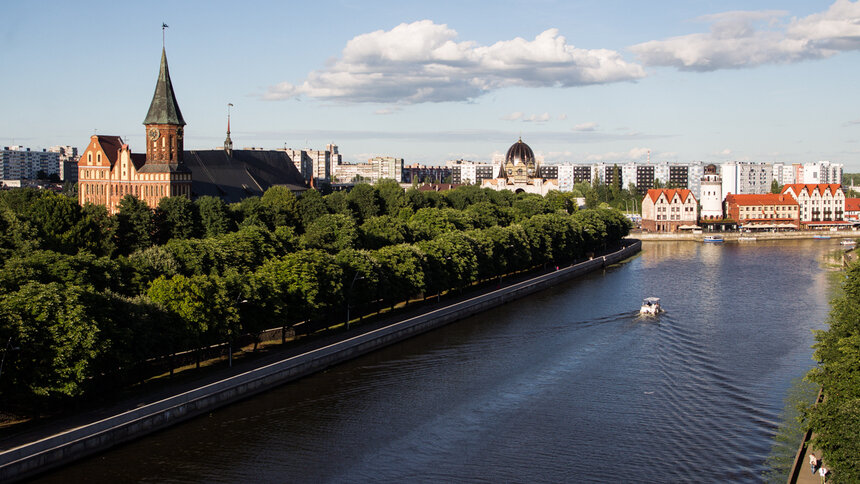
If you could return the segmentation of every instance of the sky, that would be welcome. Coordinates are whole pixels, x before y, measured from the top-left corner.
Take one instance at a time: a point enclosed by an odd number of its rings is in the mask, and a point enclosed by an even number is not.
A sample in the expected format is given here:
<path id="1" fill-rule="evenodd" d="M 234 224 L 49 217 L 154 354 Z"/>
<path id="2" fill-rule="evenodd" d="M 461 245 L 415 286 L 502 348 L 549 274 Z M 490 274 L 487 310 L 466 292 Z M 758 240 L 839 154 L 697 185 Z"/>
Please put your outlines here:
<path id="1" fill-rule="evenodd" d="M 860 172 L 860 1 L 637 1 L 471 0 L 422 2 L 342 0 L 247 2 L 206 1 L 74 2 L 32 0 L 2 2 L 0 34 L 0 144 L 42 148 L 58 145 L 85 147 L 94 133 L 122 136 L 135 152 L 144 150 L 144 120 L 155 86 L 161 53 L 163 22 L 172 83 L 186 123 L 185 149 L 211 149 L 223 145 L 230 102 L 233 147 L 320 149 L 334 142 L 346 161 L 364 161 L 375 156 L 402 156 L 406 163 L 439 164 L 458 158 L 486 163 L 521 137 L 546 163 L 625 162 L 698 161 L 809 162 L 823 160 L 844 163 L 846 172 Z"/>

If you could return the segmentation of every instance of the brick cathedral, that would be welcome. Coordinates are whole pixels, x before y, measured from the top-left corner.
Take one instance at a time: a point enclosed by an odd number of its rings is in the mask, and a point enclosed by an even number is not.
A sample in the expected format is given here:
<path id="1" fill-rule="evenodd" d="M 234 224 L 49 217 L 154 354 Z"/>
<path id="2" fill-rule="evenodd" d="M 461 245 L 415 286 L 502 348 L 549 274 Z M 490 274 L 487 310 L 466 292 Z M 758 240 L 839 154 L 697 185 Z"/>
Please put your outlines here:
<path id="1" fill-rule="evenodd" d="M 185 165 L 183 145 L 185 123 L 176 99 L 170 78 L 165 50 L 163 48 L 159 73 L 153 98 L 144 122 L 147 143 L 145 154 L 133 153 L 119 136 L 99 135 L 92 136 L 78 163 L 79 185 L 79 202 L 105 205 L 111 213 L 116 213 L 123 197 L 130 194 L 146 202 L 153 209 L 162 198 L 173 196 L 191 197 L 192 171 Z"/>

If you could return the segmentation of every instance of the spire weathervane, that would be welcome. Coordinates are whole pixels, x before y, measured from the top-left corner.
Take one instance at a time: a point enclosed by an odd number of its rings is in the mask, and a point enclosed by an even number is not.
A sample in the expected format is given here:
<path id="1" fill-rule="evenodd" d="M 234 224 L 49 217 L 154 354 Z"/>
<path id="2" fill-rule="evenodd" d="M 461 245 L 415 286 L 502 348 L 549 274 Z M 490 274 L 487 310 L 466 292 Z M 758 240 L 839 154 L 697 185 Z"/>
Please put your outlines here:
<path id="1" fill-rule="evenodd" d="M 165 23 L 162 23 L 163 42 L 163 49 L 166 45 L 166 43 L 165 30 L 170 27 Z"/>

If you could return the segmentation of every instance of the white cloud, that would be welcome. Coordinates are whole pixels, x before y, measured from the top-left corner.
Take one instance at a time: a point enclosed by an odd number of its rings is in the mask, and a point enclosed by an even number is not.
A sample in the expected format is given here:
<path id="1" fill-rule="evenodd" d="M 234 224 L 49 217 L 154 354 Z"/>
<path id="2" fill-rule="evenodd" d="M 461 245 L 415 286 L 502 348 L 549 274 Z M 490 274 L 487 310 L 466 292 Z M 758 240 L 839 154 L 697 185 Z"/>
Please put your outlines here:
<path id="1" fill-rule="evenodd" d="M 514 112 L 500 118 L 500 119 L 505 120 L 513 121 L 520 120 L 523 118 L 524 114 L 523 112 Z"/>
<path id="2" fill-rule="evenodd" d="M 501 117 L 500 119 L 510 121 L 537 122 L 539 123 L 546 122 L 552 119 L 552 116 L 547 112 L 540 114 L 535 114 L 527 115 L 522 112 L 514 112 L 507 115 Z"/>
<path id="3" fill-rule="evenodd" d="M 833 56 L 840 51 L 860 49 L 860 1 L 836 0 L 826 11 L 798 19 L 794 17 L 785 23 L 786 11 L 733 11 L 701 17 L 697 19 L 711 24 L 709 33 L 698 33 L 637 44 L 630 48 L 645 65 L 670 66 L 689 71 L 709 71 L 728 68 L 742 68 L 775 63 L 790 63 Z"/>
<path id="4" fill-rule="evenodd" d="M 390 115 L 400 111 L 400 109 L 395 107 L 390 107 L 386 108 L 382 108 L 375 111 L 374 110 L 374 114 L 379 115 Z"/>
<path id="5" fill-rule="evenodd" d="M 586 156 L 586 161 L 634 161 L 647 157 L 650 150 L 649 148 L 636 147 L 626 152 L 611 152 L 600 154 L 591 154 Z"/>
<path id="6" fill-rule="evenodd" d="M 381 30 L 356 36 L 347 42 L 341 56 L 324 69 L 311 72 L 301 84 L 282 83 L 269 87 L 264 99 L 285 99 L 303 96 L 342 102 L 382 102 L 408 104 L 427 102 L 462 101 L 475 98 L 487 92 L 507 87 L 567 87 L 635 80 L 645 76 L 641 65 L 624 61 L 618 52 L 606 49 L 581 49 L 569 44 L 557 29 L 548 29 L 531 40 L 516 38 L 481 47 L 472 41 L 456 42 L 457 32 L 445 25 L 436 24 L 429 19 L 408 23 L 403 23 L 388 31 Z"/>
<path id="7" fill-rule="evenodd" d="M 573 129 L 576 131 L 595 131 L 599 125 L 595 122 L 585 122 L 587 123 L 582 123 L 575 125 Z"/>

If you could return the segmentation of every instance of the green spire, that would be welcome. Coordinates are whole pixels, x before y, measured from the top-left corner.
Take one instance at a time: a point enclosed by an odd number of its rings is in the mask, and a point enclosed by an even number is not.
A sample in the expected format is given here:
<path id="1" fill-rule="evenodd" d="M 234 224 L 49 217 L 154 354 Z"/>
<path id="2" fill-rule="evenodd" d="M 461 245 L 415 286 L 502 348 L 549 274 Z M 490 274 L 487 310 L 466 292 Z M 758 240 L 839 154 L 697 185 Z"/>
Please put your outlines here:
<path id="1" fill-rule="evenodd" d="M 169 74 L 166 52 L 163 47 L 159 74 L 155 90 L 149 110 L 143 124 L 147 125 L 152 124 L 170 124 L 183 126 L 186 124 L 183 118 L 175 96 Z"/>

